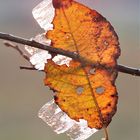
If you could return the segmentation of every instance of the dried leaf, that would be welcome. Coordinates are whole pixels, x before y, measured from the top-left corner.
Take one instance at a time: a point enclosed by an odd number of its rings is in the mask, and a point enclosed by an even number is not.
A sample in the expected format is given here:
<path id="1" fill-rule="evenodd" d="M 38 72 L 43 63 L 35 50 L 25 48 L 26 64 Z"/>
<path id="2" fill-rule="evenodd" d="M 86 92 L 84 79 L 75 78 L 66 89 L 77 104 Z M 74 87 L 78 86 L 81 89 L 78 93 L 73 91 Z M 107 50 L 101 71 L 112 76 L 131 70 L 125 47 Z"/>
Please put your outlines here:
<path id="1" fill-rule="evenodd" d="M 59 66 L 50 60 L 46 65 L 45 70 L 46 73 L 45 84 L 55 91 L 57 91 L 57 95 L 55 97 L 55 101 L 61 109 L 69 115 L 73 119 L 77 121 L 81 119 L 87 120 L 89 127 L 99 129 L 109 124 L 112 118 L 116 111 L 117 98 L 117 93 L 116 88 L 114 84 L 116 78 L 117 72 L 113 69 L 116 65 L 116 60 L 120 53 L 118 38 L 113 28 L 109 22 L 102 16 L 94 10 L 92 10 L 85 6 L 74 1 L 70 0 L 53 0 L 53 4 L 55 9 L 55 16 L 53 22 L 54 28 L 52 31 L 48 31 L 46 35 L 47 38 L 51 39 L 53 47 L 59 48 L 73 52 L 75 52 L 86 59 L 95 64 L 98 64 L 103 67 L 91 67 L 90 65 L 85 67 L 80 63 L 73 60 L 70 63 L 68 68 L 66 65 Z M 95 68 L 95 73 L 91 72 Z"/>

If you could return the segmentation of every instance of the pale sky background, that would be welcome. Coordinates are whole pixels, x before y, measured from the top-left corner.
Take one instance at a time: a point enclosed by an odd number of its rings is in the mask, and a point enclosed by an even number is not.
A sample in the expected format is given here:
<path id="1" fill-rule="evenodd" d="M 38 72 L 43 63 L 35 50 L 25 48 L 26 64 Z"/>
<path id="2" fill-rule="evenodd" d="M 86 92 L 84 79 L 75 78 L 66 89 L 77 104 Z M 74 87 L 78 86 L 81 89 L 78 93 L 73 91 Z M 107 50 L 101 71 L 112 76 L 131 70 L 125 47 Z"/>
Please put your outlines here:
<path id="1" fill-rule="evenodd" d="M 43 73 L 28 71 L 23 71 L 19 70 L 19 66 L 28 64 L 18 53 L 11 49 L 4 46 L 0 39 L 0 140 L 66 140 L 70 139 L 65 134 L 61 135 L 57 135 L 41 120 L 37 116 L 38 111 L 41 107 L 43 105 L 52 98 L 52 93 L 44 86 L 43 81 L 45 75 Z M 139 35 L 140 29 L 140 14 L 139 0 L 76 0 L 83 3 L 93 9 L 95 9 L 109 20 L 114 27 L 119 37 L 122 53 L 119 59 L 119 63 L 130 66 L 135 67 L 140 67 L 140 33 Z M 140 112 L 140 100 L 139 96 L 140 92 L 140 77 L 137 77 L 125 74 L 119 73 L 116 83 L 119 95 L 118 110 L 111 123 L 109 128 L 110 140 L 139 140 L 139 131 L 140 122 L 139 118 Z M 0 0 L 0 31 L 10 33 L 19 36 L 27 38 L 31 38 L 38 34 L 43 32 L 43 31 L 32 17 L 32 9 L 42 0 Z M 102 131 L 92 136 L 89 140 L 100 140 L 103 135 Z"/>

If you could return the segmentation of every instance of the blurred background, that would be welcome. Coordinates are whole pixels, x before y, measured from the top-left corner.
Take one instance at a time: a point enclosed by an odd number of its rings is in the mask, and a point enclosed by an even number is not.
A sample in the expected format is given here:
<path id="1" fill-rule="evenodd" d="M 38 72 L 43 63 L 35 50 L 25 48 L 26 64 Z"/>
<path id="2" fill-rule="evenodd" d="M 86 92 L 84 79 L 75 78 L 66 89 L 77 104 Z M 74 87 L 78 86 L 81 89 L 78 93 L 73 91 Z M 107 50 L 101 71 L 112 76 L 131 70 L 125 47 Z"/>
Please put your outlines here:
<path id="1" fill-rule="evenodd" d="M 20 70 L 18 66 L 27 66 L 29 65 L 17 52 L 10 48 L 6 48 L 3 44 L 2 40 L 0 40 L 0 140 L 66 140 L 70 139 L 65 134 L 59 135 L 55 134 L 44 122 L 37 117 L 38 110 L 47 102 L 52 98 L 52 92 L 48 88 L 44 86 L 43 81 L 45 74 L 41 72 Z M 115 29 L 119 37 L 120 41 L 121 50 L 122 50 L 121 56 L 119 59 L 119 63 L 130 66 L 135 67 L 140 67 L 140 35 L 139 33 L 140 29 L 139 0 L 76 0 L 79 2 L 83 3 L 91 8 L 95 9 L 104 16 L 111 22 Z M 140 77 L 137 77 L 125 74 L 119 73 L 116 83 L 119 95 L 118 110 L 111 123 L 109 128 L 110 140 L 140 140 L 139 134 L 140 122 L 139 118 L 140 112 L 140 100 L 139 96 L 140 92 Z M 27 38 L 31 38 L 38 34 L 43 32 L 43 31 L 32 17 L 32 9 L 42 0 L 0 0 L 0 31 L 13 34 L 19 36 Z M 100 140 L 104 134 L 100 131 L 88 139 L 91 140 Z"/>

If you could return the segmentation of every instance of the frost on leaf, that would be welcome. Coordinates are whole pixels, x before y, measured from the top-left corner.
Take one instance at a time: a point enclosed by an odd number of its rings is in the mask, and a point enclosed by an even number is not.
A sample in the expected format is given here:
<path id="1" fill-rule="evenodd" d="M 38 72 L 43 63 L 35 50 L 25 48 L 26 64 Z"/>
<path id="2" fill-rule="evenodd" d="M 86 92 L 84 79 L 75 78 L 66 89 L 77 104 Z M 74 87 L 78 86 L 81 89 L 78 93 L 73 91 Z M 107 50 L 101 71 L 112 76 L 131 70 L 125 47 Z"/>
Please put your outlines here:
<path id="1" fill-rule="evenodd" d="M 72 59 L 68 57 L 62 55 L 58 55 L 56 56 L 52 59 L 57 65 L 61 65 L 60 66 L 65 64 L 66 65 L 69 67 L 69 64 Z"/>
<path id="2" fill-rule="evenodd" d="M 28 55 L 30 59 L 31 64 L 34 65 L 35 68 L 39 70 L 44 70 L 45 63 L 47 63 L 47 59 L 51 59 L 52 58 L 50 54 L 49 55 L 48 51 L 43 50 L 28 46 L 25 46 L 25 49 L 27 53 L 28 51 Z M 48 38 L 47 40 L 44 34 L 40 34 L 38 35 L 34 38 L 30 39 L 33 40 L 34 40 L 45 45 L 49 45 L 48 46 L 52 43 L 51 42 Z"/>
<path id="3" fill-rule="evenodd" d="M 51 45 L 51 40 L 46 38 L 44 33 L 42 34 L 40 34 L 36 36 L 35 37 L 30 39 L 31 40 L 33 40 L 42 44 L 49 46 Z M 44 50 L 43 50 L 36 48 L 25 45 L 25 49 L 28 53 L 29 57 L 30 57 L 35 54 L 42 51 L 46 51 Z"/>
<path id="4" fill-rule="evenodd" d="M 42 28 L 46 31 L 45 33 L 41 34 L 37 35 L 36 37 L 31 39 L 32 40 L 34 40 L 38 42 L 46 45 L 49 46 L 51 45 L 51 40 L 46 38 L 45 34 L 47 31 L 52 30 L 53 30 L 53 26 L 52 22 L 55 15 L 55 8 L 53 7 L 52 0 L 44 0 L 34 8 L 32 12 L 33 14 L 33 16 L 40 26 Z M 36 69 L 40 70 L 44 70 L 45 63 L 47 63 L 47 59 L 50 59 L 51 57 L 51 56 L 48 52 L 48 51 L 38 49 L 33 47 L 27 46 L 25 46 L 25 50 L 29 53 L 27 55 L 29 56 L 31 64 L 35 66 Z M 71 60 L 72 59 L 62 55 L 58 55 L 53 58 L 54 63 L 55 61 L 56 63 L 56 64 L 60 65 L 67 64 L 65 65 L 69 66 L 69 63 Z"/>
<path id="5" fill-rule="evenodd" d="M 79 122 L 77 122 L 69 117 L 66 113 L 65 113 L 55 104 L 54 100 L 52 100 L 44 105 L 40 110 L 38 114 L 39 118 L 40 118 L 50 126 L 51 126 L 54 131 L 58 134 L 66 132 L 67 135 L 71 137 L 72 140 L 84 140 L 91 136 L 93 134 L 99 130 L 95 129 L 92 129 L 87 126 L 87 121 L 81 119 Z"/>
<path id="6" fill-rule="evenodd" d="M 53 28 L 53 26 L 52 21 L 54 17 L 55 13 L 55 10 L 52 3 L 52 0 L 43 0 L 39 5 L 34 8 L 32 12 L 34 17 L 38 23 L 41 27 L 42 28 L 46 31 L 54 29 Z"/>

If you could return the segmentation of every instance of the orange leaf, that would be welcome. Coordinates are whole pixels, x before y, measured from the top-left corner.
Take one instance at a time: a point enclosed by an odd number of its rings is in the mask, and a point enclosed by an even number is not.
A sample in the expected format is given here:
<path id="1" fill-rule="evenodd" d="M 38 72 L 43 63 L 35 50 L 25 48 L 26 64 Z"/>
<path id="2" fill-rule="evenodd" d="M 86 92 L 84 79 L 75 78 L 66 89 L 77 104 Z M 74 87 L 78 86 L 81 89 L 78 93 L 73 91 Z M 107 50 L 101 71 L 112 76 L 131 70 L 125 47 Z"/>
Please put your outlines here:
<path id="1" fill-rule="evenodd" d="M 46 76 L 45 81 L 44 79 L 45 84 L 55 91 L 57 91 L 57 95 L 55 97 L 56 102 L 62 110 L 68 114 L 71 118 L 76 120 L 83 119 L 87 120 L 89 127 L 99 129 L 109 124 L 112 118 L 116 111 L 117 98 L 117 92 L 114 83 L 117 75 L 117 71 L 113 70 L 116 65 L 116 60 L 120 54 L 118 38 L 113 28 L 109 22 L 102 16 L 94 10 L 92 10 L 85 6 L 74 1 L 70 0 L 53 0 L 53 4 L 55 8 L 55 16 L 53 21 L 54 29 L 46 34 L 47 38 L 52 39 L 52 47 L 59 48 L 73 52 L 75 52 L 89 61 L 95 64 L 99 64 L 101 67 L 92 67 L 90 64 L 87 66 L 82 65 L 82 63 L 71 60 L 69 68 L 65 65 L 60 66 L 56 64 L 51 60 L 47 63 L 45 68 Z"/>

